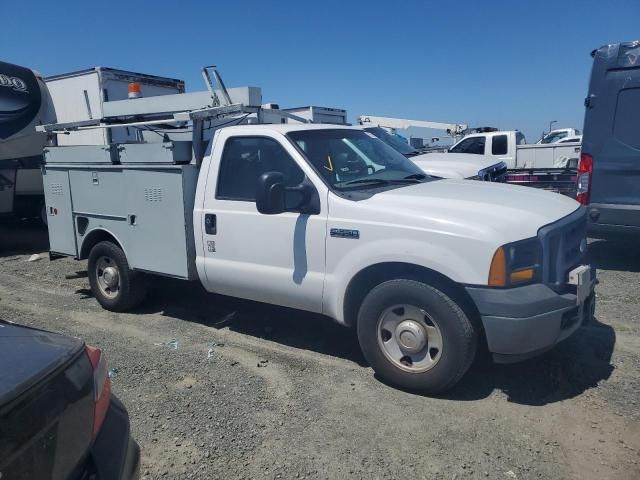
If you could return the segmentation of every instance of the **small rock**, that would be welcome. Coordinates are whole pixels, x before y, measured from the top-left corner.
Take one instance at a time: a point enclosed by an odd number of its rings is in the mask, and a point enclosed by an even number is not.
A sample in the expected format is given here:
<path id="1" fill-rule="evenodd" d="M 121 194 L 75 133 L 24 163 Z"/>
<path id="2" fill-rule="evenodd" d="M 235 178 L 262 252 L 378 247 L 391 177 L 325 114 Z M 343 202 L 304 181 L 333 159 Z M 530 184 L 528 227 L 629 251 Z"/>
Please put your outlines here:
<path id="1" fill-rule="evenodd" d="M 39 260 L 43 257 L 40 256 L 40 254 L 34 254 L 30 256 L 27 261 L 30 262 L 34 262 Z"/>

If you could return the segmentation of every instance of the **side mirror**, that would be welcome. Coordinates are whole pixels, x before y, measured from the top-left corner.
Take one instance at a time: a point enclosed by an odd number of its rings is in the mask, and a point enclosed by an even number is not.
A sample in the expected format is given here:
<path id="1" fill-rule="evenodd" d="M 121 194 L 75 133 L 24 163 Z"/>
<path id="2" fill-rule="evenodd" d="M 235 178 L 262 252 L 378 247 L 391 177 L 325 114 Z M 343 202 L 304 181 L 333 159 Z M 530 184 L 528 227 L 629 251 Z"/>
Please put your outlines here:
<path id="1" fill-rule="evenodd" d="M 262 214 L 279 214 L 286 211 L 286 191 L 283 174 L 278 172 L 265 172 L 258 178 L 256 196 L 256 202 L 257 210 Z"/>

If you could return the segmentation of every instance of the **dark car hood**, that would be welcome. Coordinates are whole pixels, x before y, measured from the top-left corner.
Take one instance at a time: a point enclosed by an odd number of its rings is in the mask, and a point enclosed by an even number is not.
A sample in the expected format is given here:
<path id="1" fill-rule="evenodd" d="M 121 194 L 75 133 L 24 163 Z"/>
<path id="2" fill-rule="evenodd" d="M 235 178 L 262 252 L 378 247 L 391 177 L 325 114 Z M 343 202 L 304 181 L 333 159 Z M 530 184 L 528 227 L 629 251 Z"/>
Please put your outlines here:
<path id="1" fill-rule="evenodd" d="M 71 359 L 75 358 L 84 346 L 84 342 L 79 339 L 14 324 L 0 320 L 0 376 L 0 406 L 16 397 L 57 369 L 67 364 Z"/>

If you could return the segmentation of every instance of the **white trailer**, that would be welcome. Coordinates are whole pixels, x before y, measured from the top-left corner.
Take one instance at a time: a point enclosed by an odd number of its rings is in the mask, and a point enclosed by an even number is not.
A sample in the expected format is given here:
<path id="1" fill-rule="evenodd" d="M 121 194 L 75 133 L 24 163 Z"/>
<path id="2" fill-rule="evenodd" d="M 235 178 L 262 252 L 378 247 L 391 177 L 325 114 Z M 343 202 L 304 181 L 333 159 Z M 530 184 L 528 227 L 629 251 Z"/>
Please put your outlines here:
<path id="1" fill-rule="evenodd" d="M 343 109 L 317 106 L 305 106 L 282 109 L 284 111 L 302 118 L 311 123 L 319 123 L 345 125 L 347 124 L 347 111 Z M 301 123 L 291 119 L 287 119 L 287 123 Z"/>
<path id="2" fill-rule="evenodd" d="M 15 215 L 22 217 L 42 216 L 44 212 L 44 201 L 40 168 L 42 161 L 42 149 L 47 139 L 43 133 L 36 132 L 35 126 L 56 121 L 55 111 L 50 96 L 41 76 L 34 70 L 0 61 L 0 214 Z"/>
<path id="3" fill-rule="evenodd" d="M 85 121 L 104 117 L 104 102 L 129 99 L 129 86 L 134 83 L 138 84 L 141 96 L 146 97 L 180 93 L 184 93 L 185 85 L 183 80 L 97 66 L 89 69 L 46 77 L 45 82 L 55 105 L 58 122 L 63 123 Z M 64 135 L 58 135 L 58 145 L 105 145 L 113 142 L 122 143 L 140 140 L 139 130 L 131 128 L 115 128 L 113 129 L 94 129 L 70 132 Z"/>

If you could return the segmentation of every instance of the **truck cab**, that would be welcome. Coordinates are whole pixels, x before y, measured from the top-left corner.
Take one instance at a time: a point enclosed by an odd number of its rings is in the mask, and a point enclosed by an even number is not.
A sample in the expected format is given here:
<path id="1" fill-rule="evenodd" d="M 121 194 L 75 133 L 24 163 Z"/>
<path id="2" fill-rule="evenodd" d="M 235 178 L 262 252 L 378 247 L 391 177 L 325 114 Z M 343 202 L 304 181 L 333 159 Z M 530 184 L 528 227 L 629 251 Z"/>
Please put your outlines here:
<path id="1" fill-rule="evenodd" d="M 517 131 L 499 131 L 475 133 L 468 135 L 454 145 L 449 149 L 449 153 L 485 155 L 500 161 L 504 161 L 512 169 L 516 164 L 516 146 L 526 144 L 525 135 Z"/>

